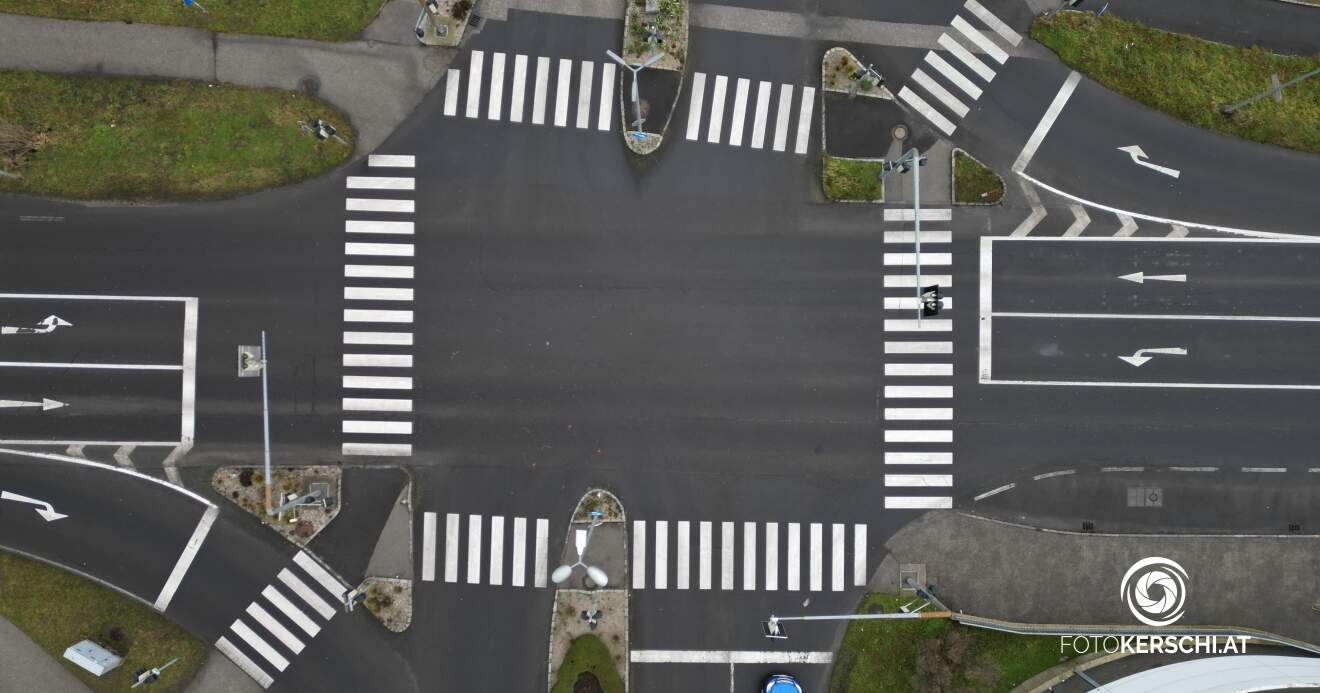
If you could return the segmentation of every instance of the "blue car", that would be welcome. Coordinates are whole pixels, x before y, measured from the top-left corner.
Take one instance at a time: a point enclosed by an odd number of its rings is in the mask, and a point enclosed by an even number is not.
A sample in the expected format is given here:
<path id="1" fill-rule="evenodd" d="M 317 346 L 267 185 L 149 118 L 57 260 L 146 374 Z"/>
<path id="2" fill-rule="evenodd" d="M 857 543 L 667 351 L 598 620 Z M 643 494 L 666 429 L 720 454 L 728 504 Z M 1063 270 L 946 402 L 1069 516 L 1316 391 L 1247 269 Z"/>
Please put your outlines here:
<path id="1" fill-rule="evenodd" d="M 764 684 L 762 693 L 804 693 L 802 689 L 795 677 L 787 674 L 774 674 L 767 678 Z"/>

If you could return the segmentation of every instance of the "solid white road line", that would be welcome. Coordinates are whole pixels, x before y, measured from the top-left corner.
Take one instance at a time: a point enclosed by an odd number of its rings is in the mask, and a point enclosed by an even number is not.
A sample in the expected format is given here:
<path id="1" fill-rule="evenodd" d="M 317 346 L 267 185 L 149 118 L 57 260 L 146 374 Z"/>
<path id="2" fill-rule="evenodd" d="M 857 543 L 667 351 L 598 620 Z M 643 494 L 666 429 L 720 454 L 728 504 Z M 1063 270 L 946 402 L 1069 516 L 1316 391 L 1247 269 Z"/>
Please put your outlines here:
<path id="1" fill-rule="evenodd" d="M 695 72 L 693 76 L 692 89 L 689 105 L 689 111 L 687 119 L 686 140 L 695 141 L 699 136 L 700 124 L 702 115 L 706 74 L 702 72 Z"/>
<path id="2" fill-rule="evenodd" d="M 791 84 L 780 84 L 778 105 L 776 113 L 776 123 L 772 149 L 777 152 L 785 152 L 789 122 L 791 115 L 791 107 L 794 88 Z"/>
<path id="3" fill-rule="evenodd" d="M 952 430 L 903 430 L 889 429 L 884 431 L 884 442 L 889 443 L 952 443 Z"/>
<path id="4" fill-rule="evenodd" d="M 373 278 L 396 279 L 414 279 L 414 273 L 413 266 L 388 265 L 367 265 L 347 264 L 343 275 L 347 278 Z"/>
<path id="5" fill-rule="evenodd" d="M 923 246 L 927 244 L 942 243 L 948 243 L 952 242 L 951 231 L 931 231 L 923 229 L 921 239 Z M 894 243 L 911 244 L 915 243 L 915 231 L 886 231 L 884 234 L 884 243 Z"/>
<path id="6" fill-rule="evenodd" d="M 750 86 L 750 80 L 740 77 L 737 81 L 732 115 L 731 118 L 728 145 L 741 147 L 742 143 L 744 126 L 746 114 L 747 99 Z"/>
<path id="7" fill-rule="evenodd" d="M 702 520 L 699 524 L 699 556 L 698 587 L 702 590 L 710 590 L 712 586 L 712 522 Z"/>
<path id="8" fill-rule="evenodd" d="M 612 62 L 602 63 L 598 117 L 597 129 L 603 131 L 610 129 L 612 120 L 612 110 L 615 79 L 615 64 Z"/>
<path id="9" fill-rule="evenodd" d="M 460 87 L 461 75 L 460 70 L 450 68 L 447 72 L 446 81 L 446 92 L 443 112 L 445 116 L 455 116 L 457 112 L 458 95 Z"/>
<path id="10" fill-rule="evenodd" d="M 1016 159 L 1011 171 L 1018 172 L 1024 171 L 1060 114 L 1080 80 L 1081 76 L 1078 71 L 1071 71 L 1067 77 Z"/>
<path id="11" fill-rule="evenodd" d="M 760 81 L 758 85 L 758 93 L 755 108 L 750 146 L 755 149 L 762 149 L 764 145 L 767 118 L 772 86 L 770 82 Z"/>
<path id="12" fill-rule="evenodd" d="M 823 527 L 821 523 L 811 523 L 809 528 L 810 534 L 809 579 L 809 591 L 821 591 L 823 586 Z"/>
<path id="13" fill-rule="evenodd" d="M 467 564 L 466 580 L 468 584 L 479 584 L 481 569 L 481 537 L 483 520 L 481 515 L 468 514 L 468 523 Z"/>
<path id="14" fill-rule="evenodd" d="M 263 587 L 262 595 L 265 599 L 288 618 L 292 622 L 300 628 L 310 637 L 314 637 L 320 632 L 320 626 L 292 603 L 289 599 L 271 585 Z"/>
<path id="15" fill-rule="evenodd" d="M 504 533 L 504 516 L 492 516 L 490 528 L 491 533 L 489 557 L 489 585 L 503 585 L 503 555 Z"/>
<path id="16" fill-rule="evenodd" d="M 1242 467 L 1241 471 L 1245 473 L 1283 473 L 1287 472 L 1287 468 L 1279 467 Z"/>
<path id="17" fill-rule="evenodd" d="M 952 509 L 952 497 L 943 497 L 885 496 L 885 509 Z"/>
<path id="18" fill-rule="evenodd" d="M 885 464 L 902 465 L 906 464 L 919 465 L 943 465 L 952 463 L 952 453 L 946 452 L 885 452 Z"/>
<path id="19" fill-rule="evenodd" d="M 801 587 L 801 523 L 788 523 L 786 538 L 786 572 L 785 579 L 787 591 L 799 591 Z"/>
<path id="20" fill-rule="evenodd" d="M 655 589 L 668 589 L 668 569 L 667 565 L 668 551 L 668 521 L 655 521 L 655 539 L 654 546 L 655 552 L 654 585 Z"/>
<path id="21" fill-rule="evenodd" d="M 936 319 L 928 318 L 920 321 L 913 319 L 888 319 L 884 321 L 884 328 L 886 332 L 912 331 L 933 332 L 950 332 L 952 327 L 952 321 L 947 319 Z"/>
<path id="22" fill-rule="evenodd" d="M 921 254 L 921 264 L 923 268 L 930 266 L 942 266 L 951 265 L 952 253 L 926 252 Z M 901 266 L 916 265 L 916 253 L 884 253 L 884 266 Z"/>
<path id="23" fill-rule="evenodd" d="M 815 94 L 815 88 L 810 86 L 803 86 L 798 117 L 798 126 L 796 136 L 794 152 L 798 154 L 806 154 L 808 146 L 812 116 L 814 110 Z"/>
<path id="24" fill-rule="evenodd" d="M 756 590 L 756 568 L 757 524 L 753 522 L 743 522 L 743 590 Z"/>
<path id="25" fill-rule="evenodd" d="M 1310 316 L 1263 316 L 1241 315 L 1196 315 L 1162 314 L 1104 313 L 1045 313 L 1023 312 L 995 312 L 990 315 L 995 317 L 1073 319 L 1159 320 L 1206 321 L 1290 322 L 1297 323 L 1320 323 L 1320 317 Z"/>
<path id="26" fill-rule="evenodd" d="M 412 235 L 414 231 L 414 222 L 408 221 L 381 221 L 347 220 L 345 224 L 345 233 L 372 233 L 402 235 Z"/>
<path id="27" fill-rule="evenodd" d="M 632 541 L 633 545 L 632 584 L 632 589 L 644 589 L 646 585 L 646 521 L 636 520 L 633 523 L 633 532 Z"/>
<path id="28" fill-rule="evenodd" d="M 1009 57 L 1006 52 L 976 29 L 960 16 L 955 16 L 950 25 L 985 53 L 1001 64 L 1005 63 Z"/>
<path id="29" fill-rule="evenodd" d="M 1066 237 L 1074 237 L 1079 236 L 1090 223 L 1090 219 L 1084 207 L 1079 204 L 1070 204 L 1069 207 L 1075 217 L 1074 221 L 1062 235 Z"/>
<path id="30" fill-rule="evenodd" d="M 413 342 L 413 333 L 401 332 L 351 332 L 343 332 L 343 344 L 348 345 L 399 346 L 411 346 Z"/>
<path id="31" fill-rule="evenodd" d="M 501 117 L 502 107 L 503 88 L 506 54 L 502 52 L 493 52 L 492 57 L 490 84 L 490 96 L 488 102 L 487 116 L 488 120 L 498 121 Z"/>
<path id="32" fill-rule="evenodd" d="M 885 386 L 884 391 L 885 398 L 953 398 L 953 386 Z"/>
<path id="33" fill-rule="evenodd" d="M 412 455 L 411 444 L 383 443 L 342 443 L 341 448 L 341 454 L 347 456 L 358 456 L 407 457 Z"/>
<path id="34" fill-rule="evenodd" d="M 853 556 L 854 560 L 853 581 L 853 586 L 865 586 L 867 582 L 866 567 L 867 545 L 867 524 L 854 524 L 854 539 Z"/>
<path id="35" fill-rule="evenodd" d="M 952 342 L 944 341 L 930 341 L 896 342 L 885 341 L 884 352 L 888 354 L 951 354 L 953 350 Z"/>
<path id="36" fill-rule="evenodd" d="M 304 644 L 268 612 L 259 605 L 254 602 L 249 604 L 244 611 L 261 625 L 294 654 L 298 654 L 305 648 Z"/>
<path id="37" fill-rule="evenodd" d="M 975 0 L 966 0 L 964 6 L 975 15 L 984 23 L 1012 45 L 1017 47 L 1023 38 L 992 13 Z"/>
<path id="38" fill-rule="evenodd" d="M 446 518 L 445 563 L 445 583 L 457 583 L 458 575 L 458 558 L 460 535 L 460 515 L 456 513 L 447 513 Z"/>
<path id="39" fill-rule="evenodd" d="M 413 289 L 409 288 L 348 287 L 344 287 L 344 300 L 391 301 L 414 301 L 414 294 Z"/>
<path id="40" fill-rule="evenodd" d="M 414 204 L 413 200 L 391 199 L 361 198 L 346 198 L 346 211 L 384 212 L 403 213 L 414 213 Z"/>
<path id="41" fill-rule="evenodd" d="M 328 592 L 336 598 L 340 598 L 347 587 L 320 564 L 304 552 L 301 551 L 294 556 L 294 562 L 298 565 L 310 576 Z"/>
<path id="42" fill-rule="evenodd" d="M 765 522 L 765 557 L 764 590 L 769 591 L 776 591 L 778 587 L 778 523 Z"/>
<path id="43" fill-rule="evenodd" d="M 335 609 L 315 592 L 304 582 L 286 568 L 282 568 L 278 576 L 280 581 L 324 619 L 329 620 L 335 615 Z"/>
<path id="44" fill-rule="evenodd" d="M 347 389 L 376 389 L 411 390 L 413 385 L 411 377 L 391 376 L 356 376 L 344 375 L 342 379 L 342 388 Z"/>
<path id="45" fill-rule="evenodd" d="M 914 296 L 906 296 L 904 297 L 886 297 L 884 300 L 884 308 L 888 310 L 904 310 L 915 311 L 922 303 Z M 943 310 L 951 310 L 953 307 L 953 302 L 951 297 L 942 297 Z"/>
<path id="46" fill-rule="evenodd" d="M 885 288 L 915 288 L 917 284 L 915 275 L 885 275 L 883 282 Z M 939 284 L 941 287 L 946 288 L 953 286 L 952 275 L 927 275 L 923 270 L 922 279 L 922 285 Z"/>
<path id="47" fill-rule="evenodd" d="M 1075 475 L 1076 471 L 1075 469 L 1073 470 L 1063 470 L 1039 474 L 1033 476 L 1032 479 L 1037 481 L 1054 477 Z"/>
<path id="48" fill-rule="evenodd" d="M 288 667 L 289 661 L 239 619 L 236 619 L 231 625 L 231 630 L 277 669 L 282 672 Z"/>
<path id="49" fill-rule="evenodd" d="M 996 73 L 978 58 L 947 34 L 942 34 L 937 41 L 940 46 L 947 50 L 986 82 L 992 81 Z"/>
<path id="50" fill-rule="evenodd" d="M 547 587 L 548 563 L 548 519 L 536 519 L 536 532 L 533 577 L 535 587 L 542 588 Z"/>
<path id="51" fill-rule="evenodd" d="M 950 92 L 938 83 L 921 69 L 917 67 L 911 75 L 912 79 L 921 86 L 960 118 L 965 117 L 970 109 Z"/>
<path id="52" fill-rule="evenodd" d="M 510 585 L 516 587 L 525 587 L 527 522 L 525 517 L 515 517 L 513 524 L 513 539 L 511 563 Z"/>
<path id="53" fill-rule="evenodd" d="M 979 98 L 983 93 L 981 88 L 979 87 L 946 61 L 937 53 L 929 50 L 924 59 L 927 63 L 949 81 L 957 86 L 974 100 Z"/>
<path id="54" fill-rule="evenodd" d="M 436 554 L 435 550 L 436 534 L 436 512 L 424 512 L 423 520 L 422 573 L 421 579 L 425 582 L 431 582 L 435 580 L 435 566 Z"/>
<path id="55" fill-rule="evenodd" d="M 946 364 L 924 363 L 920 364 L 898 363 L 885 363 L 885 376 L 952 376 L 952 364 Z"/>
<path id="56" fill-rule="evenodd" d="M 541 125 L 545 123 L 546 95 L 551 64 L 549 57 L 537 57 L 537 69 L 535 77 L 532 116 L 532 124 Z"/>
<path id="57" fill-rule="evenodd" d="M 884 213 L 884 221 L 915 221 L 916 213 L 910 208 L 885 208 Z M 922 208 L 921 217 L 922 222 L 933 221 L 951 221 L 952 210 L 948 208 Z"/>
<path id="58" fill-rule="evenodd" d="M 735 530 L 733 522 L 721 522 L 721 577 L 720 590 L 734 590 L 734 536 Z"/>
<path id="59" fill-rule="evenodd" d="M 572 59 L 560 59 L 558 65 L 554 126 L 564 128 L 567 124 L 568 106 L 571 88 Z"/>
<path id="60" fill-rule="evenodd" d="M 727 77 L 723 75 L 716 75 L 712 93 L 711 107 L 707 137 L 707 143 L 719 143 L 722 133 L 724 106 L 727 87 Z"/>
<path id="61" fill-rule="evenodd" d="M 634 649 L 630 651 L 631 663 L 725 664 L 729 665 L 750 664 L 830 664 L 833 660 L 833 653 L 825 651 L 819 652 L 799 652 L 776 650 L 772 651 L 686 650 L 646 650 Z"/>
<path id="62" fill-rule="evenodd" d="M 251 659 L 222 635 L 214 646 L 233 662 L 245 673 L 264 689 L 273 684 L 273 678 L 267 674 Z"/>
<path id="63" fill-rule="evenodd" d="M 413 323 L 413 311 L 405 310 L 348 309 L 344 309 L 343 314 L 344 322 L 367 322 L 390 323 Z"/>
<path id="64" fill-rule="evenodd" d="M 592 89 L 594 78 L 594 69 L 595 63 L 587 60 L 581 61 L 577 109 L 576 128 L 581 129 L 588 129 L 590 121 Z"/>
<path id="65" fill-rule="evenodd" d="M 466 107 L 466 118 L 477 118 L 479 109 L 479 99 L 481 87 L 484 52 L 477 50 L 473 50 L 470 57 Z"/>
<path id="66" fill-rule="evenodd" d="M 414 253 L 414 245 L 410 243 L 381 243 L 345 242 L 345 255 L 389 256 L 400 257 L 412 257 Z"/>
<path id="67" fill-rule="evenodd" d="M 203 513 L 183 549 L 153 605 L 156 610 L 163 613 L 169 606 L 179 586 L 186 575 L 192 563 L 205 540 L 219 512 L 219 508 L 211 504 Z"/>
<path id="68" fill-rule="evenodd" d="M 886 420 L 901 421 L 942 421 L 953 420 L 953 408 L 885 408 L 884 413 Z"/>
<path id="69" fill-rule="evenodd" d="M 182 365 L 164 364 L 132 364 L 116 363 L 112 364 L 96 363 L 50 362 L 28 362 L 0 361 L 0 367 L 37 368 L 82 369 L 115 370 L 145 370 L 168 371 L 181 371 L 185 369 Z"/>
<path id="70" fill-rule="evenodd" d="M 348 434 L 378 434 L 401 435 L 412 435 L 412 423 L 407 421 L 348 420 L 344 420 L 342 424 L 342 432 Z"/>
<path id="71" fill-rule="evenodd" d="M 528 56 L 523 54 L 516 54 L 514 62 L 514 69 L 510 99 L 509 122 L 522 123 L 525 101 L 526 79 Z"/>
<path id="72" fill-rule="evenodd" d="M 415 190 L 415 179 L 411 177 L 350 176 L 349 176 L 346 180 L 346 186 L 350 189 L 402 190 Z"/>
<path id="73" fill-rule="evenodd" d="M 1137 231 L 1138 227 L 1133 217 L 1125 214 L 1116 214 L 1117 217 L 1120 222 L 1120 228 L 1113 235 L 1117 237 L 1130 237 Z"/>
<path id="74" fill-rule="evenodd" d="M 1173 466 L 1169 470 L 1183 472 L 1214 472 L 1218 471 L 1218 467 L 1210 466 L 1195 467 Z"/>
<path id="75" fill-rule="evenodd" d="M 973 501 L 979 501 L 1006 491 L 1012 490 L 1017 485 L 1014 483 L 1009 483 L 974 496 Z"/>
<path id="76" fill-rule="evenodd" d="M 845 568 L 845 555 L 846 541 L 844 524 L 836 523 L 832 525 L 832 540 L 831 544 L 832 556 L 831 587 L 832 591 L 840 591 L 844 589 L 845 578 L 844 574 Z"/>
<path id="77" fill-rule="evenodd" d="M 681 590 L 687 590 L 690 586 L 690 577 L 689 573 L 690 567 L 690 551 L 689 547 L 690 535 L 690 521 L 678 521 L 676 525 L 675 538 L 676 552 L 675 557 L 676 575 L 675 588 Z"/>
<path id="78" fill-rule="evenodd" d="M 411 168 L 415 167 L 415 157 L 411 155 L 387 155 L 371 154 L 368 159 L 368 167 L 384 167 Z"/>

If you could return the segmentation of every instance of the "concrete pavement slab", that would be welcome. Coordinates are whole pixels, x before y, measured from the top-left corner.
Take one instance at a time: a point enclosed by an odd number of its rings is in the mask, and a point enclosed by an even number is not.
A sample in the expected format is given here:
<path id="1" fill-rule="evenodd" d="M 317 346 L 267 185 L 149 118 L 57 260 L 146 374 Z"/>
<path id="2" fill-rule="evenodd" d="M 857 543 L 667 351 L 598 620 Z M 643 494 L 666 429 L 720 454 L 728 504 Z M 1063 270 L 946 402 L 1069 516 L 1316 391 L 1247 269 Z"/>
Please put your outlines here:
<path id="1" fill-rule="evenodd" d="M 90 690 L 61 664 L 43 650 L 16 626 L 0 616 L 0 661 L 4 661 L 4 674 L 0 678 L 0 693 L 28 693 L 32 691 L 45 691 L 51 693 L 80 693 Z"/>
<path id="2" fill-rule="evenodd" d="M 84 22 L 4 14 L 0 20 L 0 68 L 68 73 L 87 73 L 188 79 L 208 81 L 215 79 L 215 59 L 210 32 L 191 28 L 109 22 Z"/>

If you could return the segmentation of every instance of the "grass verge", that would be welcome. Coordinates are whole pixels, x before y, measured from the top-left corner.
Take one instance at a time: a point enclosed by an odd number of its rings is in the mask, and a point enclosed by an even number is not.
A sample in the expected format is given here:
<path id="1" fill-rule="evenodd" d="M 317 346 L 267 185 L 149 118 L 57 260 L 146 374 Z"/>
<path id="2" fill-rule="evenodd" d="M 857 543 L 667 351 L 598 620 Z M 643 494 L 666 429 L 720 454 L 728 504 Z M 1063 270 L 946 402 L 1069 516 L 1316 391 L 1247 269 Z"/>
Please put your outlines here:
<path id="1" fill-rule="evenodd" d="M 865 160 L 845 158 L 822 154 L 822 185 L 827 199 L 838 201 L 877 201 L 883 199 L 883 186 L 880 180 L 882 162 L 877 160 Z"/>
<path id="2" fill-rule="evenodd" d="M 1268 97 L 1243 108 L 1230 118 L 1221 113 L 1220 107 L 1246 99 L 1269 88 L 1271 73 L 1277 73 L 1281 83 L 1320 66 L 1320 59 L 1272 54 L 1258 48 L 1244 49 L 1159 30 L 1108 13 L 1098 18 L 1088 13 L 1060 12 L 1048 18 L 1038 18 L 1031 27 L 1031 36 L 1057 53 L 1063 62 L 1114 91 L 1170 115 L 1202 127 L 1241 138 L 1309 152 L 1320 152 L 1320 75 L 1287 89 L 1282 104 Z"/>
<path id="3" fill-rule="evenodd" d="M 967 203 L 993 204 L 1001 201 L 1004 191 L 1004 181 L 999 175 L 963 151 L 955 148 L 954 153 L 954 202 Z"/>
<path id="4" fill-rule="evenodd" d="M 609 652 L 605 645 L 595 635 L 583 635 L 573 640 L 558 673 L 558 678 L 550 693 L 572 693 L 579 676 L 584 673 L 592 673 L 599 682 L 604 693 L 623 693 L 623 685 Z"/>
<path id="5" fill-rule="evenodd" d="M 0 190 L 71 199 L 177 200 L 223 197 L 299 181 L 333 168 L 350 157 L 352 148 L 334 141 L 319 142 L 301 131 L 297 123 L 319 117 L 336 126 L 347 141 L 353 138 L 347 118 L 325 102 L 292 92 L 193 82 L 53 75 L 33 72 L 0 72 L 0 126 L 15 126 L 34 134 L 36 150 L 0 166 L 22 175 L 22 180 L 0 177 Z"/>
<path id="6" fill-rule="evenodd" d="M 1007 691 L 1065 659 L 1059 654 L 1060 640 L 1054 636 L 1026 637 L 962 626 L 943 619 L 890 621 L 854 621 L 849 625 L 836 657 L 828 693 L 857 693 L 950 691 L 987 692 Z M 912 598 L 869 593 L 858 608 L 859 613 L 895 612 Z"/>
<path id="7" fill-rule="evenodd" d="M 207 11 L 185 6 L 179 0 L 32 0 L 0 0 L 0 12 L 79 20 L 117 21 L 186 26 L 224 32 L 258 34 L 332 41 L 346 41 L 355 38 L 377 15 L 385 0 L 197 0 Z"/>
<path id="8" fill-rule="evenodd" d="M 149 686 L 152 693 L 182 691 L 194 678 L 206 655 L 206 645 L 144 604 L 59 568 L 0 551 L 0 615 L 9 620 L 94 691 L 126 691 L 131 686 L 133 673 L 139 669 L 162 665 L 176 656 L 180 660 L 163 671 L 159 680 Z M 84 639 L 91 639 L 113 650 L 125 659 L 120 667 L 99 679 L 62 658 L 64 649 Z"/>

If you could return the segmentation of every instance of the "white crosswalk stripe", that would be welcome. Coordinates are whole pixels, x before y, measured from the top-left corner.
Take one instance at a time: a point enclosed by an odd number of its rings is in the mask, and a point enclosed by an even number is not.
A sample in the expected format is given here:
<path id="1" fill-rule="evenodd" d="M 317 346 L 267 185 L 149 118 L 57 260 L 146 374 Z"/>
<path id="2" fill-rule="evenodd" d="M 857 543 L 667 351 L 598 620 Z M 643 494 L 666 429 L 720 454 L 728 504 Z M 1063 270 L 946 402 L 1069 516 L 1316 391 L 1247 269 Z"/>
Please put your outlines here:
<path id="1" fill-rule="evenodd" d="M 462 578 L 465 584 L 519 587 L 528 587 L 529 563 L 531 587 L 545 588 L 548 581 L 549 522 L 542 517 L 531 522 L 525 517 L 508 518 L 501 515 L 486 516 L 478 514 L 445 513 L 443 537 L 439 533 L 439 512 L 423 512 L 422 582 L 460 583 L 461 560 L 467 561 Z M 437 571 L 435 564 L 443 553 L 443 571 Z"/>
<path id="2" fill-rule="evenodd" d="M 525 101 L 526 77 L 528 62 L 528 56 L 523 54 L 516 54 L 514 62 L 514 68 L 510 100 L 509 122 L 519 123 L 523 122 L 523 117 Z"/>
<path id="3" fill-rule="evenodd" d="M 368 167 L 377 167 L 415 168 L 415 157 L 410 155 L 391 155 L 373 154 L 368 156 Z"/>
<path id="4" fill-rule="evenodd" d="M 296 655 L 300 653 L 305 647 L 303 643 L 269 613 L 258 604 L 254 602 L 247 606 L 246 613 Z"/>
<path id="5" fill-rule="evenodd" d="M 965 117 L 970 109 L 950 92 L 919 68 L 912 73 L 912 78 L 928 92 L 959 117 Z"/>
<path id="6" fill-rule="evenodd" d="M 687 121 L 686 140 L 694 140 L 698 139 L 701 122 L 703 106 L 706 75 L 704 72 L 696 72 L 693 76 Z"/>
<path id="7" fill-rule="evenodd" d="M 458 97 L 461 85 L 461 70 L 451 68 L 447 70 L 446 81 L 446 92 L 443 110 L 445 116 L 455 116 L 457 112 Z"/>
<path id="8" fill-rule="evenodd" d="M 229 628 L 254 650 L 279 671 L 284 671 L 290 664 L 289 660 L 255 632 L 241 620 L 236 619 Z"/>
<path id="9" fill-rule="evenodd" d="M 798 117 L 798 125 L 794 149 L 794 154 L 806 154 L 811 129 L 812 115 L 814 111 L 815 95 L 815 88 L 810 86 L 803 86 L 801 92 Z"/>
<path id="10" fill-rule="evenodd" d="M 345 225 L 345 233 L 367 233 L 397 235 L 412 235 L 414 230 L 414 223 L 409 221 L 382 221 L 346 220 Z"/>
<path id="11" fill-rule="evenodd" d="M 536 125 L 541 125 L 545 123 L 546 99 L 551 62 L 548 57 L 538 57 L 535 79 L 533 100 L 532 123 Z"/>
<path id="12" fill-rule="evenodd" d="M 1022 37 L 996 16 L 986 9 L 976 0 L 966 0 L 964 6 L 1014 47 L 1020 44 Z"/>
<path id="13" fill-rule="evenodd" d="M 964 19 L 960 16 L 955 16 L 951 22 L 951 26 L 986 54 L 1001 64 L 1005 63 L 1009 56 L 1005 51 L 973 27 Z"/>
<path id="14" fill-rule="evenodd" d="M 924 56 L 924 60 L 942 76 L 950 82 L 959 88 L 974 100 L 979 99 L 983 92 L 981 88 L 974 83 L 946 61 L 937 53 L 930 51 Z"/>
<path id="15" fill-rule="evenodd" d="M 494 52 L 492 56 L 490 87 L 490 95 L 488 101 L 487 120 L 500 120 L 502 113 L 503 88 L 506 54 L 502 52 Z"/>
<path id="16" fill-rule="evenodd" d="M 732 146 L 742 146 L 744 124 L 746 113 L 747 99 L 750 86 L 750 80 L 743 78 L 738 78 L 736 85 L 733 110 L 731 118 L 728 144 Z"/>
<path id="17" fill-rule="evenodd" d="M 590 123 L 592 91 L 594 76 L 594 62 L 583 60 L 580 64 L 576 127 L 580 129 L 587 129 Z"/>
<path id="18" fill-rule="evenodd" d="M 690 579 L 689 575 L 690 563 L 689 541 L 690 537 L 690 521 L 678 521 L 676 525 L 675 538 L 676 553 L 675 558 L 675 567 L 676 573 L 675 588 L 681 590 L 687 590 L 690 586 Z"/>
<path id="19" fill-rule="evenodd" d="M 727 85 L 727 77 L 723 75 L 716 75 L 712 93 L 710 116 L 707 135 L 707 143 L 719 143 L 721 138 L 725 100 Z"/>
<path id="20" fill-rule="evenodd" d="M 743 547 L 743 590 L 756 590 L 756 572 L 757 524 L 753 522 L 744 522 Z"/>
<path id="21" fill-rule="evenodd" d="M 267 585 L 262 592 L 262 596 L 280 612 L 301 629 L 310 637 L 314 637 L 320 632 L 320 627 L 314 620 L 309 617 L 282 593 L 273 586 Z"/>
<path id="22" fill-rule="evenodd" d="M 776 121 L 773 144 L 773 150 L 779 152 L 785 151 L 794 90 L 793 86 L 788 84 L 780 84 L 778 107 L 776 114 Z"/>
<path id="23" fill-rule="evenodd" d="M 560 59 L 558 63 L 557 84 L 555 99 L 555 105 L 554 126 L 563 128 L 567 125 L 569 99 L 573 61 L 569 59 Z"/>
<path id="24" fill-rule="evenodd" d="M 465 114 L 467 118 L 478 118 L 484 55 L 483 51 L 473 50 L 470 56 L 468 86 Z"/>
<path id="25" fill-rule="evenodd" d="M 936 41 L 940 46 L 949 52 L 986 82 L 991 82 L 997 73 L 955 40 L 947 34 L 942 34 Z"/>
<path id="26" fill-rule="evenodd" d="M 762 149 L 764 145 L 769 105 L 771 100 L 772 86 L 771 82 L 759 81 L 750 146 L 755 149 Z"/>
<path id="27" fill-rule="evenodd" d="M 613 62 L 602 63 L 597 130 L 606 131 L 611 128 L 614 98 L 616 67 Z"/>
<path id="28" fill-rule="evenodd" d="M 933 108 L 927 102 L 906 86 L 900 88 L 899 97 L 942 131 L 946 135 L 952 135 L 956 127 L 951 121 Z"/>

